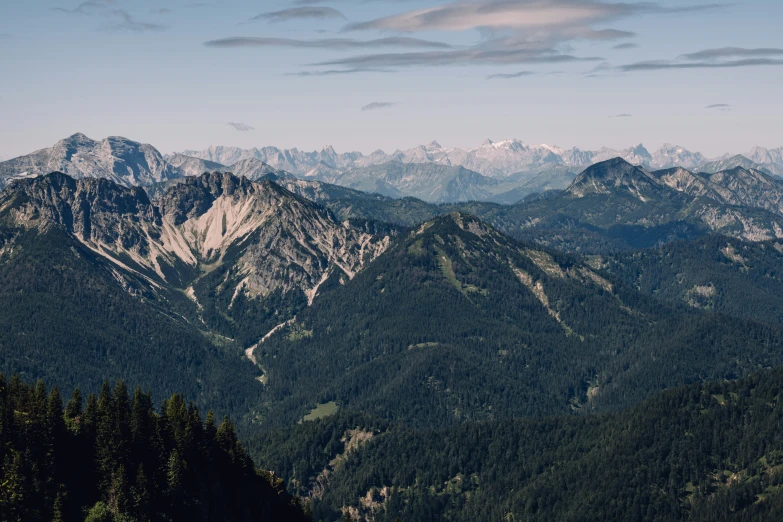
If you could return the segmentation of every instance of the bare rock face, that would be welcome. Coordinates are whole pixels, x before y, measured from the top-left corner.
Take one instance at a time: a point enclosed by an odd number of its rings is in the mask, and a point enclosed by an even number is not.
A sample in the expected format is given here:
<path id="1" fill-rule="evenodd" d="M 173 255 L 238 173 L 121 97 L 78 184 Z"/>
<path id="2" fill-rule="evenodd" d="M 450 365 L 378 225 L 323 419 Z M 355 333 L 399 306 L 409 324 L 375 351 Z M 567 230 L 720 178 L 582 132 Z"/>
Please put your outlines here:
<path id="1" fill-rule="evenodd" d="M 76 134 L 57 143 L 51 148 L 38 151 L 31 154 L 0 163 L 0 188 L 16 179 L 42 176 L 57 170 L 76 179 L 87 178 L 105 178 L 126 186 L 148 186 L 154 183 L 165 182 L 182 176 L 179 170 L 167 162 L 154 147 L 120 137 L 110 137 L 100 141 L 95 141 L 82 134 Z"/>
<path id="2" fill-rule="evenodd" d="M 333 273 L 350 278 L 387 248 L 389 240 L 337 221 L 331 213 L 269 181 L 258 183 L 226 173 L 217 172 L 186 180 L 169 188 L 154 204 L 142 188 L 124 187 L 105 179 L 74 179 L 62 173 L 55 173 L 38 178 L 17 181 L 0 195 L 0 219 L 25 228 L 60 226 L 96 253 L 113 262 L 118 267 L 147 277 L 152 284 L 174 284 L 169 275 L 175 266 L 188 265 L 196 275 L 223 265 L 229 267 L 220 291 L 232 290 L 234 298 L 242 293 L 251 298 L 267 295 L 278 290 L 284 293 L 301 289 L 311 301 L 321 284 Z"/>
<path id="3" fill-rule="evenodd" d="M 245 177 L 251 180 L 256 181 L 264 179 L 269 179 L 273 180 L 280 179 L 294 179 L 294 177 L 282 170 L 276 169 L 259 159 L 249 158 L 231 165 L 229 169 L 233 174 L 239 177 Z"/>
<path id="4" fill-rule="evenodd" d="M 173 154 L 165 157 L 166 161 L 179 170 L 183 176 L 199 176 L 205 173 L 209 172 L 226 170 L 225 166 L 219 163 L 192 157 L 181 154 Z"/>
<path id="5" fill-rule="evenodd" d="M 645 169 L 633 165 L 619 158 L 616 158 L 591 166 L 579 175 L 568 188 L 567 192 L 576 197 L 583 197 L 589 194 L 608 194 L 617 190 L 624 189 L 643 201 L 661 194 L 661 187 L 659 182 Z"/>
<path id="6" fill-rule="evenodd" d="M 7 211 L 16 223 L 27 226 L 44 226 L 59 225 L 83 241 L 104 243 L 117 241 L 127 246 L 139 241 L 134 230 L 144 223 L 160 223 L 160 217 L 144 190 L 137 187 L 123 187 L 105 179 L 86 179 L 76 180 L 62 173 L 54 173 L 42 178 L 21 180 L 15 183 L 13 189 L 7 190 L 0 201 L 0 211 Z"/>

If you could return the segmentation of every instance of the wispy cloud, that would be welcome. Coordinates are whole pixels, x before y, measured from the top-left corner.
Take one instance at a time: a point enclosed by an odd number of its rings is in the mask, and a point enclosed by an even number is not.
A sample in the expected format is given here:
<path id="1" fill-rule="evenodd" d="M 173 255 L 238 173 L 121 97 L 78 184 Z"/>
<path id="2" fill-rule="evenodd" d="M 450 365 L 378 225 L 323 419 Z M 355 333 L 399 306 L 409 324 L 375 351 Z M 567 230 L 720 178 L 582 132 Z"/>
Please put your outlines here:
<path id="1" fill-rule="evenodd" d="M 621 66 L 620 70 L 627 72 L 646 71 L 674 70 L 679 69 L 712 69 L 749 67 L 758 66 L 783 66 L 783 59 L 760 59 L 751 59 L 716 62 L 695 62 L 685 63 L 661 60 L 662 61 L 653 61 L 639 62 Z"/>
<path id="2" fill-rule="evenodd" d="M 171 13 L 171 9 L 165 8 L 160 8 L 158 9 L 153 9 L 149 11 L 150 14 L 163 15 L 167 15 Z"/>
<path id="3" fill-rule="evenodd" d="M 628 42 L 624 43 L 618 44 L 612 47 L 613 49 L 618 50 L 624 50 L 638 48 L 639 46 L 638 44 L 630 42 Z"/>
<path id="4" fill-rule="evenodd" d="M 226 125 L 228 125 L 232 127 L 236 130 L 242 132 L 246 132 L 251 131 L 256 129 L 254 127 L 247 124 L 236 122 L 230 122 Z"/>
<path id="5" fill-rule="evenodd" d="M 716 8 L 720 4 L 708 4 L 676 8 L 665 7 L 653 2 L 633 3 L 610 3 L 598 0 L 545 0 L 529 1 L 496 0 L 488 2 L 456 2 L 348 25 L 345 30 L 383 29 L 410 32 L 435 30 L 448 31 L 460 31 L 479 28 L 510 29 L 533 29 L 586 27 L 591 25 L 637 14 L 662 13 L 677 13 L 699 11 Z"/>
<path id="6" fill-rule="evenodd" d="M 344 15 L 339 11 L 330 7 L 303 6 L 263 13 L 258 15 L 250 19 L 251 21 L 262 20 L 266 20 L 274 22 L 282 22 L 301 19 L 346 19 Z"/>
<path id="7" fill-rule="evenodd" d="M 714 3 L 683 7 L 668 7 L 654 1 L 630 3 L 604 0 L 462 0 L 346 25 L 343 32 L 370 30 L 410 33 L 429 31 L 460 32 L 477 29 L 484 37 L 480 43 L 472 47 L 447 51 L 379 54 L 367 54 L 323 62 L 315 65 L 331 67 L 364 68 L 459 65 L 540 64 L 601 60 L 596 57 L 580 57 L 570 51 L 572 41 L 611 41 L 635 37 L 635 33 L 617 28 L 605 28 L 606 24 L 637 15 L 699 12 L 717 8 L 723 5 Z"/>
<path id="8" fill-rule="evenodd" d="M 336 69 L 303 71 L 291 73 L 286 73 L 286 76 L 314 77 L 325 76 L 332 76 L 353 74 L 366 73 L 393 73 L 393 70 L 385 69 L 361 68 L 355 68 L 353 69 Z"/>
<path id="9" fill-rule="evenodd" d="M 501 79 L 512 79 L 534 75 L 535 73 L 531 71 L 522 71 L 514 73 L 500 73 L 488 75 L 487 78 L 488 80 Z"/>
<path id="10" fill-rule="evenodd" d="M 548 64 L 570 62 L 602 60 L 601 58 L 593 57 L 582 58 L 570 55 L 556 54 L 552 51 L 504 50 L 486 50 L 473 49 L 469 50 L 439 51 L 408 53 L 375 54 L 355 56 L 312 64 L 314 66 L 341 66 L 353 68 L 377 68 L 423 66 L 473 65 L 492 64 Z"/>
<path id="11" fill-rule="evenodd" d="M 286 38 L 266 37 L 229 37 L 205 42 L 204 45 L 210 47 L 228 48 L 247 47 L 280 47 L 341 49 L 361 49 L 390 47 L 411 48 L 436 48 L 447 49 L 452 47 L 445 43 L 406 37 L 389 37 L 365 41 L 346 38 L 337 38 L 310 40 L 302 40 Z"/>
<path id="12" fill-rule="evenodd" d="M 631 118 L 633 114 L 625 113 L 615 115 L 609 117 L 612 118 Z"/>
<path id="13" fill-rule="evenodd" d="M 161 31 L 169 28 L 167 26 L 155 23 L 137 21 L 129 12 L 123 9 L 114 9 L 117 0 L 90 0 L 79 3 L 76 7 L 70 9 L 59 7 L 53 7 L 51 10 L 71 15 L 118 17 L 121 21 L 104 25 L 101 29 L 112 32 L 128 31 L 129 32 L 138 32 Z M 151 12 L 154 14 L 163 14 L 170 11 L 167 9 L 158 9 Z"/>
<path id="14" fill-rule="evenodd" d="M 75 7 L 70 9 L 61 7 L 52 7 L 51 10 L 68 14 L 76 14 L 87 15 L 94 14 L 108 7 L 107 2 L 96 0 L 83 1 Z"/>
<path id="15" fill-rule="evenodd" d="M 395 102 L 372 102 L 372 103 L 365 105 L 361 107 L 361 111 L 370 111 L 383 109 L 392 107 L 398 104 Z"/>
<path id="16" fill-rule="evenodd" d="M 714 104 L 706 106 L 705 109 L 711 110 L 715 110 L 723 112 L 729 112 L 732 110 L 732 106 L 728 104 L 721 103 L 719 104 Z"/>
<path id="17" fill-rule="evenodd" d="M 734 47 L 708 49 L 682 55 L 676 60 L 657 60 L 638 62 L 621 66 L 619 69 L 626 72 L 671 70 L 682 69 L 714 69 L 765 66 L 783 66 L 783 49 L 771 48 L 757 48 L 753 49 Z M 779 55 L 781 58 L 771 58 Z"/>
<path id="18" fill-rule="evenodd" d="M 111 24 L 106 27 L 107 31 L 116 32 L 126 31 L 129 32 L 147 32 L 162 31 L 168 29 L 168 26 L 156 23 L 142 22 L 135 20 L 130 13 L 124 10 L 116 10 L 111 13 L 121 18 L 121 22 L 115 24 Z"/>
<path id="19" fill-rule="evenodd" d="M 751 48 L 725 47 L 721 48 L 709 49 L 693 53 L 682 55 L 682 58 L 689 60 L 712 60 L 728 58 L 742 58 L 755 57 L 778 56 L 783 56 L 783 49 L 775 48 Z"/>

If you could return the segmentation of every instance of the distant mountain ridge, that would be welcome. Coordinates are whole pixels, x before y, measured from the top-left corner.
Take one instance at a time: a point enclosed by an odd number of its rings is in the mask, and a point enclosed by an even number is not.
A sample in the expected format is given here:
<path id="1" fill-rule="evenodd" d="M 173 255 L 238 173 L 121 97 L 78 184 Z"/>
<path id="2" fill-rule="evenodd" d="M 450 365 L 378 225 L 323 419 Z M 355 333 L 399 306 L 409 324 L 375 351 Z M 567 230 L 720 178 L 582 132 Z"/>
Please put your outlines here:
<path id="1" fill-rule="evenodd" d="M 16 179 L 41 176 L 58 170 L 76 178 L 107 178 L 125 186 L 142 186 L 154 197 L 163 189 L 185 178 L 216 171 L 230 172 L 250 180 L 296 178 L 320 181 L 397 198 L 414 197 L 433 203 L 485 201 L 507 204 L 515 203 L 532 194 L 565 189 L 586 167 L 617 158 L 650 171 L 678 168 L 711 174 L 740 167 L 770 175 L 783 175 L 783 149 L 765 149 L 757 147 L 746 156 L 724 156 L 712 160 L 679 146 L 666 144 L 652 154 L 642 145 L 621 150 L 606 148 L 590 151 L 541 145 L 531 146 L 517 140 L 487 141 L 475 149 L 446 148 L 435 142 L 390 154 L 379 150 L 366 156 L 358 152 L 339 153 L 331 146 L 311 153 L 294 149 L 283 150 L 273 147 L 242 149 L 235 147 L 211 147 L 205 150 L 163 155 L 151 145 L 119 137 L 95 141 L 82 134 L 75 134 L 46 149 L 0 163 L 0 190 Z"/>
<path id="2" fill-rule="evenodd" d="M 602 148 L 592 151 L 575 148 L 568 149 L 547 145 L 528 145 L 518 140 L 512 139 L 495 142 L 487 140 L 479 147 L 473 149 L 447 148 L 435 142 L 405 150 L 398 150 L 390 154 L 379 150 L 367 155 L 358 152 L 338 153 L 331 147 L 325 147 L 319 151 L 307 152 L 296 149 L 283 149 L 268 147 L 247 149 L 215 146 L 200 151 L 194 150 L 182 152 L 186 155 L 229 165 L 242 159 L 257 158 L 277 168 L 288 171 L 298 176 L 317 177 L 324 168 L 344 171 L 397 161 L 403 163 L 433 163 L 450 166 L 460 166 L 488 177 L 503 178 L 519 173 L 535 173 L 554 166 L 566 166 L 578 169 L 616 157 L 649 169 L 661 169 L 681 167 L 691 170 L 701 170 L 702 165 L 735 157 L 730 155 L 711 160 L 700 153 L 690 151 L 678 145 L 665 144 L 653 153 L 641 145 L 624 149 Z M 763 168 L 776 175 L 783 175 L 783 148 L 771 149 L 756 147 L 744 156 L 756 168 Z"/>

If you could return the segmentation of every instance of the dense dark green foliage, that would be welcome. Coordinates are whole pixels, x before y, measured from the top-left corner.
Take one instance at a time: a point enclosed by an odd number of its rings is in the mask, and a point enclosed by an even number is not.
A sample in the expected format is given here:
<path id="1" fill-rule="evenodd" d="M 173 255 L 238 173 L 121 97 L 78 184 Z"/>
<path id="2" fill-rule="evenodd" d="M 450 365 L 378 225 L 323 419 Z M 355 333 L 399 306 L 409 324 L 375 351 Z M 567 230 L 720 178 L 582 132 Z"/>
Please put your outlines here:
<path id="1" fill-rule="evenodd" d="M 255 354 L 268 376 L 265 392 L 267 425 L 294 423 L 317 404 L 335 400 L 340 406 L 384 418 L 404 420 L 420 427 L 474 420 L 614 409 L 630 406 L 661 389 L 704 379 L 734 378 L 783 362 L 783 335 L 776 327 L 665 305 L 624 286 L 606 287 L 592 280 L 581 264 L 566 256 L 549 257 L 526 249 L 465 216 L 439 218 L 420 231 L 414 231 L 345 285 L 334 283 L 291 325 L 257 348 Z M 522 270 L 545 291 L 551 313 L 512 270 Z M 478 226 L 476 233 L 460 228 L 459 220 Z"/>
<path id="2" fill-rule="evenodd" d="M 217 426 L 211 412 L 202 420 L 196 407 L 175 394 L 155 412 L 151 395 L 137 389 L 131 399 L 123 381 L 118 381 L 113 391 L 105 381 L 98 396 L 90 394 L 84 404 L 78 388 L 64 409 L 58 388 L 47 390 L 41 380 L 34 386 L 25 386 L 17 376 L 8 381 L 0 374 L 0 520 L 9 521 L 113 521 L 270 521 L 307 519 L 298 501 L 285 492 L 282 480 L 269 473 L 257 471 L 238 440 L 232 422 L 226 418 Z"/>
<path id="3" fill-rule="evenodd" d="M 469 521 L 539 520 L 544 521 L 770 521 L 779 520 L 783 513 L 783 368 L 733 382 L 699 384 L 667 391 L 625 412 L 592 416 L 468 423 L 439 430 L 417 430 L 345 414 L 263 435 L 251 444 L 262 463 L 292 477 L 288 487 L 304 494 L 312 487 L 314 478 L 336 456 L 344 453 L 347 430 L 358 429 L 375 435 L 330 472 L 323 497 L 314 503 L 314 519 L 338 520 L 340 506 L 356 506 L 366 515 L 372 511 L 358 502 L 370 492 L 376 503 L 374 520 Z"/>
<path id="4" fill-rule="evenodd" d="M 167 298 L 148 290 L 144 283 L 124 290 L 114 278 L 109 264 L 56 227 L 41 233 L 3 228 L 0 233 L 16 233 L 13 250 L 4 254 L 0 270 L 0 370 L 9 373 L 18 372 L 25 379 L 33 380 L 41 378 L 65 388 L 77 387 L 96 391 L 104 379 L 126 378 L 152 391 L 156 399 L 180 391 L 193 398 L 202 408 L 212 407 L 239 417 L 248 412 L 261 387 L 254 379 L 258 373 L 243 356 L 241 348 L 227 340 L 207 335 L 198 328 L 199 323 L 174 314 L 176 293 Z"/>
<path id="5" fill-rule="evenodd" d="M 777 241 L 753 243 L 727 237 L 712 235 L 692 242 L 676 242 L 653 249 L 621 254 L 595 259 L 595 264 L 640 291 L 666 300 L 684 303 L 695 308 L 711 310 L 737 317 L 744 317 L 779 325 L 783 324 L 783 245 Z"/>

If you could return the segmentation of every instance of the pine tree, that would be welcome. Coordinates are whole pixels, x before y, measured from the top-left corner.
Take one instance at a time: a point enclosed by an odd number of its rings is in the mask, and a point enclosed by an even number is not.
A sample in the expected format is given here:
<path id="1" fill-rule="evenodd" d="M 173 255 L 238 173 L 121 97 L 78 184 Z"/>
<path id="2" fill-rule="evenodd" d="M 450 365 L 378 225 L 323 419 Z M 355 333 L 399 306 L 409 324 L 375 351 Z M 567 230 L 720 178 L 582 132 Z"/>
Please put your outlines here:
<path id="1" fill-rule="evenodd" d="M 64 522 L 66 519 L 65 512 L 65 508 L 66 504 L 65 499 L 66 495 L 62 491 L 58 491 L 54 502 L 53 511 L 52 522 Z"/>
<path id="2" fill-rule="evenodd" d="M 134 485 L 132 489 L 133 509 L 136 516 L 139 521 L 145 521 L 149 519 L 149 512 L 151 504 L 151 498 L 148 481 L 147 477 L 145 473 L 143 464 L 139 464 L 135 479 Z"/>
<path id="3" fill-rule="evenodd" d="M 131 405 L 126 385 L 123 380 L 118 380 L 115 386 L 112 397 L 113 401 L 112 411 L 114 418 L 114 441 L 113 456 L 117 464 L 126 468 L 129 464 L 131 444 Z"/>
<path id="4" fill-rule="evenodd" d="M 71 397 L 66 406 L 65 414 L 68 419 L 75 419 L 82 415 L 83 401 L 81 393 L 78 387 L 75 388 Z"/>
<path id="5" fill-rule="evenodd" d="M 106 498 L 112 483 L 112 475 L 114 471 L 114 453 L 116 446 L 115 415 L 112 397 L 108 382 L 104 381 L 97 402 L 97 418 L 95 442 L 95 451 L 98 485 L 103 497 Z"/>
<path id="6" fill-rule="evenodd" d="M 4 480 L 0 486 L 0 520 L 21 520 L 21 516 L 26 496 L 23 457 L 19 452 L 13 451 L 9 454 L 6 454 L 3 464 Z"/>
<path id="7" fill-rule="evenodd" d="M 172 499 L 178 499 L 180 494 L 183 483 L 183 476 L 185 468 L 185 464 L 182 459 L 176 447 L 171 453 L 168 460 L 167 471 L 167 483 L 169 494 Z"/>
<path id="8" fill-rule="evenodd" d="M 131 498 L 130 489 L 126 473 L 126 468 L 122 465 L 118 465 L 112 474 L 111 485 L 107 495 L 107 504 L 111 512 L 116 515 L 122 514 L 126 514 L 130 511 L 131 505 Z"/>

